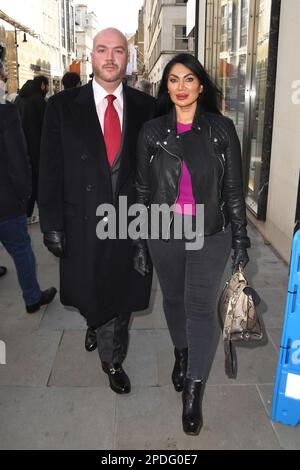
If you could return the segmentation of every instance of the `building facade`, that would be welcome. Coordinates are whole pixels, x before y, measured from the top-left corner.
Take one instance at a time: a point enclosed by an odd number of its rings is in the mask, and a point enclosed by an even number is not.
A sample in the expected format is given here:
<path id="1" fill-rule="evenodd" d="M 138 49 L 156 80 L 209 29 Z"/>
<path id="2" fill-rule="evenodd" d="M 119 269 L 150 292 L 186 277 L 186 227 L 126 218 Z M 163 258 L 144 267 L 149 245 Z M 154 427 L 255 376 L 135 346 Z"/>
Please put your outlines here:
<path id="1" fill-rule="evenodd" d="M 80 63 L 80 72 L 81 80 L 82 84 L 86 84 L 89 80 L 91 72 L 92 74 L 91 54 L 93 46 L 93 39 L 97 32 L 97 15 L 93 12 L 89 12 L 87 6 L 83 4 L 75 5 L 75 38 L 76 56 Z"/>
<path id="2" fill-rule="evenodd" d="M 152 84 L 152 93 L 155 97 L 157 93 L 163 69 L 166 64 L 176 53 L 183 52 L 194 52 L 194 39 L 186 37 L 186 1 L 180 0 L 145 0 L 143 8 L 144 12 L 144 43 L 145 69 L 149 79 Z"/>
<path id="3" fill-rule="evenodd" d="M 8 93 L 12 94 L 18 91 L 27 80 L 41 74 L 45 75 L 50 79 L 50 93 L 61 91 L 61 79 L 64 73 L 76 58 L 75 51 L 75 27 L 74 4 L 73 0 L 29 0 L 25 2 L 0 0 L 0 26 L 5 29 L 5 59 L 8 72 Z"/>
<path id="4" fill-rule="evenodd" d="M 144 9 L 143 7 L 139 10 L 138 17 L 138 29 L 136 33 L 136 38 L 137 60 L 137 69 L 138 77 L 141 78 L 144 76 L 145 70 L 145 60 L 144 39 Z"/>
<path id="5" fill-rule="evenodd" d="M 60 44 L 62 69 L 64 74 L 69 68 L 73 61 L 76 60 L 75 39 L 75 5 L 73 0 L 59 0 L 60 30 Z"/>
<path id="6" fill-rule="evenodd" d="M 300 2 L 296 0 L 196 0 L 198 14 L 197 23 L 205 26 L 205 35 L 203 29 L 198 31 L 198 36 L 205 39 L 199 42 L 199 60 L 204 59 L 205 66 L 222 90 L 223 96 L 222 111 L 234 121 L 242 146 L 244 183 L 247 209 L 249 218 L 284 259 L 289 261 L 293 231 L 299 208 L 300 193 L 299 182 L 300 154 L 299 150 L 300 132 L 300 61 L 296 59 L 296 51 L 290 44 L 300 44 Z"/>

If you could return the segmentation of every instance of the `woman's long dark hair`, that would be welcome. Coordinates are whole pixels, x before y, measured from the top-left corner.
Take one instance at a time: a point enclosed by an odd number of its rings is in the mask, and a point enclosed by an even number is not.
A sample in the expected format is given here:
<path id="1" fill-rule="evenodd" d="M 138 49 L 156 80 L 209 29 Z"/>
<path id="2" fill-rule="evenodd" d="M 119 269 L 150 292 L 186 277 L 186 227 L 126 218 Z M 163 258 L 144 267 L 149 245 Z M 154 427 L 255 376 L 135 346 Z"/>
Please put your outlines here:
<path id="1" fill-rule="evenodd" d="M 170 72 L 172 68 L 175 64 L 181 64 L 189 68 L 198 79 L 203 87 L 203 91 L 199 96 L 198 101 L 206 112 L 221 114 L 220 110 L 222 99 L 222 92 L 215 83 L 195 56 L 188 53 L 180 53 L 168 62 L 164 69 L 158 93 L 158 101 L 157 105 L 158 115 L 162 115 L 169 112 L 173 105 L 168 93 L 168 89 L 167 85 Z"/>

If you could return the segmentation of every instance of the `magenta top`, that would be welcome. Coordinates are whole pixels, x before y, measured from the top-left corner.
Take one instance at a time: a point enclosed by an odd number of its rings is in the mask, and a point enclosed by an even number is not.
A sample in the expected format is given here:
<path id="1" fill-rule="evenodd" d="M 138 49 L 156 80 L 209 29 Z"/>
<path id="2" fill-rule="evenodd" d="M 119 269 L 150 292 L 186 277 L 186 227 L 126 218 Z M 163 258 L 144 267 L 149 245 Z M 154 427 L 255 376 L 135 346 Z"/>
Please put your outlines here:
<path id="1" fill-rule="evenodd" d="M 181 214 L 196 215 L 196 207 L 194 197 L 192 191 L 192 186 L 191 177 L 186 165 L 183 160 L 181 179 L 180 180 L 179 195 L 176 203 L 176 207 L 175 212 Z M 177 133 L 180 134 L 184 132 L 190 131 L 192 127 L 192 124 L 184 124 L 177 122 Z"/>

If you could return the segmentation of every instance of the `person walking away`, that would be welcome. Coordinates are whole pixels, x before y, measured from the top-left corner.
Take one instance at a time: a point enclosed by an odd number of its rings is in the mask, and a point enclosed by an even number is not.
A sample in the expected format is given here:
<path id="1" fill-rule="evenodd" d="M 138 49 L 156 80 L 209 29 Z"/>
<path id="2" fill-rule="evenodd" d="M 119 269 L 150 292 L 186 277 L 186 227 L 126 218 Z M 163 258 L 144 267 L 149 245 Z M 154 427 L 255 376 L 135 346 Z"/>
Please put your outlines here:
<path id="1" fill-rule="evenodd" d="M 46 106 L 46 102 L 45 98 L 49 89 L 49 81 L 47 77 L 40 75 L 31 80 L 26 82 L 24 86 L 20 90 L 19 94 L 14 103 L 19 110 L 23 129 L 25 135 L 32 173 L 32 191 L 31 196 L 28 202 L 27 215 L 31 223 L 39 220 L 36 218 L 32 217 L 35 205 L 38 201 L 38 182 L 40 153 L 41 137 L 44 115 Z"/>

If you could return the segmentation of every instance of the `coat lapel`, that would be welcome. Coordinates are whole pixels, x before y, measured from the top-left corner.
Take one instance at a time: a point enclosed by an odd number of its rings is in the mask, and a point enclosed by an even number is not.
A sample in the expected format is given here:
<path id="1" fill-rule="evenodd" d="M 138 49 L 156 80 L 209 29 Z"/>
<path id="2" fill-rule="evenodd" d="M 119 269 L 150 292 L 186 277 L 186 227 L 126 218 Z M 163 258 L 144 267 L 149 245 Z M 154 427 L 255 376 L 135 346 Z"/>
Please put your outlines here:
<path id="1" fill-rule="evenodd" d="M 76 111 L 77 116 L 74 116 L 77 122 L 81 122 L 81 132 L 87 149 L 92 157 L 96 159 L 99 168 L 106 173 L 108 178 L 110 178 L 110 169 L 108 164 L 105 143 L 95 104 L 92 86 L 92 82 L 89 82 L 89 84 L 82 87 L 78 96 L 75 101 L 76 105 Z"/>
<path id="2" fill-rule="evenodd" d="M 93 95 L 92 82 L 82 87 L 75 101 L 74 120 L 81 123 L 80 128 L 78 132 L 82 133 L 85 144 L 92 157 L 96 159 L 102 172 L 104 171 L 109 181 L 111 177 L 111 170 L 108 163 L 104 138 L 98 117 Z M 118 175 L 116 191 L 117 196 L 121 188 L 135 167 L 136 149 L 136 144 L 138 133 L 138 117 L 139 113 L 138 106 L 130 95 L 130 91 L 124 84 L 124 112 L 122 138 L 122 146 L 119 153 L 118 160 Z"/>
<path id="3" fill-rule="evenodd" d="M 130 91 L 126 85 L 124 85 L 124 112 L 122 144 L 120 155 L 120 164 L 118 177 L 116 190 L 116 194 L 118 194 L 121 188 L 126 181 L 131 172 L 135 169 L 136 150 L 136 146 L 138 131 L 138 118 L 139 112 L 138 107 L 130 95 Z"/>

